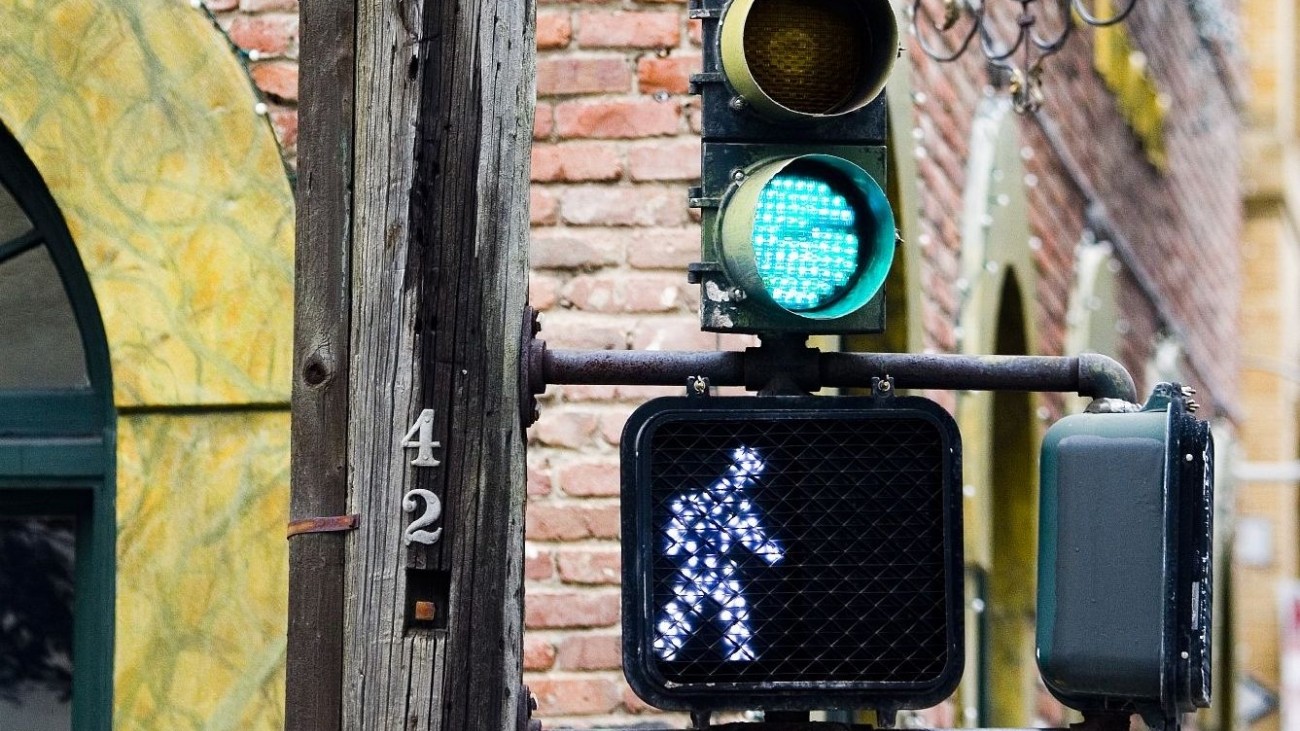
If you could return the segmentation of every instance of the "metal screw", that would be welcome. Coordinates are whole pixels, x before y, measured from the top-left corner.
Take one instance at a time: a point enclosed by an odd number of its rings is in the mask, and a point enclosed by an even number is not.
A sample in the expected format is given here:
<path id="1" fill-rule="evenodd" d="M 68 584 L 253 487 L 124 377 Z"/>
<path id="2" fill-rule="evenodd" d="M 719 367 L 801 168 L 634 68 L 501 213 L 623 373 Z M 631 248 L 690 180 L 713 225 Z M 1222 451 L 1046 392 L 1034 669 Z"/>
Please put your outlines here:
<path id="1" fill-rule="evenodd" d="M 732 171 L 731 177 L 734 182 L 739 183 L 743 183 L 746 178 L 746 174 L 743 170 L 737 169 Z"/>
<path id="2" fill-rule="evenodd" d="M 730 299 L 735 302 L 742 302 L 747 299 L 746 293 L 740 287 L 734 287 L 729 291 Z"/>
<path id="3" fill-rule="evenodd" d="M 748 102 L 741 96 L 734 96 L 729 100 L 728 105 L 733 111 L 740 111 L 744 109 L 748 106 Z"/>

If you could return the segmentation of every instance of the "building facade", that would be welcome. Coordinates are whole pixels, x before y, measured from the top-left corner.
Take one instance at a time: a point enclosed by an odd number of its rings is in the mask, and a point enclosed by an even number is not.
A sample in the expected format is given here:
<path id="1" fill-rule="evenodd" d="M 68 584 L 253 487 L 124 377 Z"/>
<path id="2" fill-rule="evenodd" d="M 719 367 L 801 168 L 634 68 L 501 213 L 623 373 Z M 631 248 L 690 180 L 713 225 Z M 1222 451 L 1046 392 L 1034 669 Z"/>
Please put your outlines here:
<path id="1" fill-rule="evenodd" d="M 0 301 L 37 270 L 12 267 L 37 239 L 67 297 L 54 299 L 67 338 L 41 347 L 86 367 L 64 378 L 43 362 L 0 364 L 0 501 L 13 515 L 70 516 L 95 530 L 64 540 L 113 578 L 77 591 L 100 602 L 77 607 L 76 632 L 90 633 L 70 682 L 90 683 L 83 718 L 111 719 L 115 729 L 277 728 L 282 726 L 293 201 L 289 182 L 296 134 L 297 0 L 209 0 L 202 9 L 178 0 L 4 0 L 0 7 L 0 105 L 6 192 L 0 197 Z M 1107 31 L 1082 32 L 1045 68 L 1045 103 L 1037 116 L 1017 116 L 978 55 L 938 65 L 910 37 L 889 81 L 891 198 L 904 241 L 888 284 L 890 327 L 883 336 L 820 340 L 825 349 L 1060 355 L 1092 350 L 1120 358 L 1146 391 L 1157 380 L 1177 379 L 1195 386 L 1224 446 L 1240 435 L 1248 461 L 1290 461 L 1296 449 L 1293 383 L 1271 366 L 1295 367 L 1294 242 L 1285 175 L 1248 185 L 1244 228 L 1239 152 L 1245 148 L 1249 181 L 1289 160 L 1294 137 L 1294 10 L 1278 0 L 1241 3 L 1248 44 L 1233 41 L 1238 8 L 1228 0 L 1169 3 L 1141 0 L 1131 20 Z M 752 340 L 701 332 L 685 267 L 698 258 L 698 214 L 686 206 L 686 190 L 700 176 L 699 107 L 687 84 L 701 62 L 701 36 L 684 0 L 538 0 L 538 102 L 533 157 L 531 299 L 552 348 L 737 350 Z M 547 728 L 682 724 L 637 700 L 621 676 L 619 648 L 619 438 L 625 418 L 640 402 L 678 389 L 570 385 L 549 389 L 530 435 L 525 673 Z M 1058 724 L 1067 716 L 1041 689 L 1033 659 L 1038 445 L 1045 426 L 1083 403 L 1060 395 L 929 393 L 958 417 L 965 445 L 967 652 L 965 677 L 955 698 L 909 722 L 966 726 Z M 1294 492 L 1243 482 L 1239 515 L 1271 521 L 1272 543 L 1262 566 L 1232 566 L 1232 610 L 1219 635 L 1236 639 L 1219 655 L 1269 688 L 1280 682 L 1275 603 L 1247 600 L 1296 575 Z M 10 456 L 89 434 L 98 439 L 74 463 Z M 60 401 L 94 407 L 94 423 L 17 423 L 5 414 L 58 413 Z M 1232 679 L 1219 678 L 1216 708 L 1201 725 L 1232 728 Z M 19 343 L 49 324 L 34 315 L 18 327 L 0 324 L 0 337 Z M 32 406 L 35 391 L 61 390 L 49 404 Z"/>
<path id="2" fill-rule="evenodd" d="M 991 76 L 977 52 L 951 64 L 936 64 L 911 37 L 889 81 L 891 198 L 905 243 L 888 281 L 889 328 L 883 336 L 823 339 L 819 346 L 850 350 L 1058 355 L 1090 350 L 1115 356 L 1130 369 L 1143 393 L 1159 380 L 1179 380 L 1197 387 L 1225 445 L 1239 416 L 1237 308 L 1241 214 L 1237 164 L 1238 114 L 1245 90 L 1237 50 L 1219 24 L 1237 10 L 1219 2 L 1180 4 L 1141 2 L 1127 23 L 1100 32 L 1079 32 L 1044 71 L 1045 102 L 1036 116 L 1014 114 L 1003 81 Z M 700 69 L 702 39 L 683 2 L 542 2 L 538 14 L 538 105 L 533 157 L 531 302 L 542 312 L 543 336 L 552 347 L 624 349 L 735 349 L 752 344 L 746 337 L 705 333 L 698 328 L 696 287 L 685 282 L 685 269 L 699 256 L 697 214 L 683 204 L 686 189 L 699 175 L 699 100 L 688 93 L 689 76 Z M 618 447 L 623 421 L 640 402 L 677 389 L 567 385 L 548 389 L 530 443 L 525 676 L 548 726 L 599 727 L 662 722 L 622 680 L 619 638 Z M 1042 691 L 1033 659 L 1038 447 L 1047 424 L 1084 404 L 1073 396 L 964 393 L 928 393 L 958 416 L 964 443 L 967 663 L 957 696 L 922 717 L 929 724 L 1016 726 L 1064 721 L 1064 711 Z"/>

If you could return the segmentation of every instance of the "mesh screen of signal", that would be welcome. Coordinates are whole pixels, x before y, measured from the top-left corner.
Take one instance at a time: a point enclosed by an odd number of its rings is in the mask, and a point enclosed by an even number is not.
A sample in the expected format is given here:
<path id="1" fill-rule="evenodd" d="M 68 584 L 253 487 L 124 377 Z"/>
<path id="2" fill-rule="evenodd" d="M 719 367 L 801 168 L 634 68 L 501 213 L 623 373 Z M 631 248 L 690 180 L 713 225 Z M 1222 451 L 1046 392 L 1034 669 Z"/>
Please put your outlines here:
<path id="1" fill-rule="evenodd" d="M 794 111 L 810 114 L 821 114 L 835 112 L 854 95 L 861 82 L 865 52 L 871 41 L 867 20 L 856 3 L 842 0 L 763 0 L 754 3 L 745 27 L 744 44 L 745 56 L 755 80 L 765 93 L 778 103 Z"/>
<path id="2" fill-rule="evenodd" d="M 926 685 L 939 681 L 951 667 L 946 565 L 944 450 L 941 432 L 931 420 L 843 415 L 770 420 L 746 416 L 660 422 L 650 438 L 650 600 L 653 664 L 667 683 L 712 683 L 852 681 Z"/>

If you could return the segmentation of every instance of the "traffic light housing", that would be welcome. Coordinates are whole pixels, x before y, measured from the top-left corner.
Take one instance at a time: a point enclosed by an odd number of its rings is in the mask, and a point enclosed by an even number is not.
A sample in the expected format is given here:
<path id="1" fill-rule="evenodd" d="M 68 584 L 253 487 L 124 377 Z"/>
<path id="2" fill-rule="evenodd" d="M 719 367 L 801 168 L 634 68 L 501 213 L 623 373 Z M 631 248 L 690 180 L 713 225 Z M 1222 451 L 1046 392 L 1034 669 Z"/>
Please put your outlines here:
<path id="1" fill-rule="evenodd" d="M 879 332 L 884 328 L 883 285 L 896 247 L 896 226 L 886 193 L 886 113 L 881 92 L 898 51 L 897 27 L 889 0 L 695 0 L 691 14 L 702 21 L 705 71 L 692 79 L 702 101 L 702 186 L 692 191 L 691 204 L 702 209 L 701 261 L 691 267 L 691 279 L 701 285 L 701 324 L 704 330 L 725 332 L 825 334 Z"/>
<path id="2" fill-rule="evenodd" d="M 623 669 L 634 692 L 655 707 L 678 710 L 876 708 L 888 712 L 937 704 L 955 689 L 963 667 L 960 439 L 953 419 L 939 405 L 921 398 L 801 397 L 660 398 L 643 405 L 629 418 L 622 439 Z"/>
<path id="3" fill-rule="evenodd" d="M 1038 662 L 1046 687 L 1065 705 L 1083 711 L 1141 712 L 1155 728 L 1177 728 L 1179 714 L 1210 705 L 1211 549 L 1213 503 L 1213 441 L 1208 424 L 1193 417 L 1190 391 L 1177 384 L 1159 384 L 1142 410 L 1129 413 L 1089 413 L 1067 416 L 1048 430 L 1042 447 L 1037 648 Z"/>

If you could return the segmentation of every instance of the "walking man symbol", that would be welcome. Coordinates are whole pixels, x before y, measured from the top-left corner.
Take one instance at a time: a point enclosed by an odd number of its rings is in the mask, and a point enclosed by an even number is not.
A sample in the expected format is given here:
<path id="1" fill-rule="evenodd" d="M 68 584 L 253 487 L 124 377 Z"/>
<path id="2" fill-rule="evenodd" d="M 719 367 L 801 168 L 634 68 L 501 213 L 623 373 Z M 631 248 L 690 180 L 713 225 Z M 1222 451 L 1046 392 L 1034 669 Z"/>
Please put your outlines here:
<path id="1" fill-rule="evenodd" d="M 743 593 L 739 565 L 729 554 L 737 544 L 772 565 L 784 559 L 784 551 L 779 542 L 767 535 L 760 512 L 745 492 L 745 488 L 756 480 L 766 466 L 755 450 L 741 447 L 732 452 L 732 463 L 727 472 L 706 490 L 677 495 L 670 504 L 670 516 L 665 527 L 665 555 L 674 558 L 677 568 L 671 584 L 672 596 L 660 612 L 653 645 L 655 653 L 665 661 L 676 660 L 684 645 L 702 621 L 713 621 L 722 634 L 721 647 L 727 661 L 751 661 L 756 659 L 752 635 L 750 608 Z"/>

